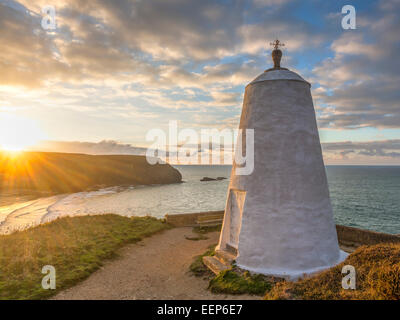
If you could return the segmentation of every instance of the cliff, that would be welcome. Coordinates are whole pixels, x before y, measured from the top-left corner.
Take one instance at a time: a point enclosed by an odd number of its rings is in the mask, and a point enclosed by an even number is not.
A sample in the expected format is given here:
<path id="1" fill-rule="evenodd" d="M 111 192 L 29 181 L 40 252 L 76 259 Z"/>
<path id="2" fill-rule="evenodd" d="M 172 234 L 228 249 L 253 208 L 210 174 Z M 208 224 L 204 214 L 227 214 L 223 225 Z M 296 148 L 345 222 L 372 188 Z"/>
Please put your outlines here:
<path id="1" fill-rule="evenodd" d="M 37 152 L 27 152 L 15 155 L 0 152 L 0 188 L 1 192 L 17 194 L 44 193 L 53 194 L 77 192 L 113 186 L 136 185 L 165 184 L 181 182 L 181 173 L 168 164 L 149 165 L 144 156 L 122 155 L 95 155 Z"/>

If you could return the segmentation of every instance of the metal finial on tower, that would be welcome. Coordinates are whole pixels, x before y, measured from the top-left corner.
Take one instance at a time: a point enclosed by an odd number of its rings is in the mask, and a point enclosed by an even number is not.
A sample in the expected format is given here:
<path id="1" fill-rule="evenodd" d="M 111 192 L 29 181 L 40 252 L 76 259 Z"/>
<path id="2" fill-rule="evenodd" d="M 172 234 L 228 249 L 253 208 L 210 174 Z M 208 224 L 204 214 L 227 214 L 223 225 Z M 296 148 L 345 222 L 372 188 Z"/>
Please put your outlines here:
<path id="1" fill-rule="evenodd" d="M 278 49 L 280 45 L 281 46 L 285 46 L 285 44 L 280 42 L 277 38 L 275 41 L 270 43 L 270 45 L 271 45 L 275 48 L 273 49 Z"/>
<path id="2" fill-rule="evenodd" d="M 285 46 L 285 44 L 280 42 L 277 38 L 275 41 L 270 43 L 274 48 L 274 49 L 272 52 L 272 57 L 274 64 L 274 69 L 280 69 L 280 63 L 282 56 L 282 52 L 279 48 L 281 45 L 281 47 Z"/>

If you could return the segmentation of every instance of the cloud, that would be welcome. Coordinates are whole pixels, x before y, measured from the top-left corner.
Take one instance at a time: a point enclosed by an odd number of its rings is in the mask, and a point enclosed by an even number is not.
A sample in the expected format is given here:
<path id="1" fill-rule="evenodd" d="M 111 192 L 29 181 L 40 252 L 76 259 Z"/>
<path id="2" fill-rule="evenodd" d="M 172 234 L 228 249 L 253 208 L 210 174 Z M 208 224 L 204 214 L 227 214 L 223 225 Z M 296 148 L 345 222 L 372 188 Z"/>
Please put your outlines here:
<path id="1" fill-rule="evenodd" d="M 37 87 L 42 79 L 50 75 L 55 78 L 67 70 L 54 56 L 52 50 L 50 37 L 40 27 L 40 19 L 37 15 L 21 12 L 0 3 L 0 42 L 3 44 L 0 53 L 0 84 L 13 85 L 23 85 L 29 87 Z"/>
<path id="2" fill-rule="evenodd" d="M 328 161 L 343 160 L 353 162 L 360 161 L 364 161 L 367 163 L 376 162 L 398 164 L 400 157 L 400 139 L 393 139 L 389 140 L 374 141 L 358 142 L 353 142 L 349 141 L 345 142 L 341 142 L 323 143 L 322 146 L 325 160 Z"/>
<path id="3" fill-rule="evenodd" d="M 127 75 L 145 84 L 154 83 L 163 85 L 170 81 L 179 85 L 183 83 L 195 86 L 199 77 L 203 84 L 207 81 L 213 81 L 213 74 L 207 74 L 207 67 L 216 68 L 220 65 L 228 66 L 221 59 L 246 54 L 257 55 L 269 48 L 268 41 L 279 34 L 290 42 L 290 47 L 293 52 L 301 47 L 302 43 L 315 44 L 320 43 L 321 37 L 299 20 L 293 19 L 293 24 L 286 23 L 289 17 L 284 17 L 247 7 L 245 0 L 218 1 L 176 0 L 167 2 L 156 0 L 136 1 L 122 0 L 115 2 L 96 0 L 84 4 L 77 0 L 55 2 L 57 27 L 56 32 L 47 32 L 40 27 L 41 18 L 41 7 L 45 5 L 46 1 L 20 1 L 26 8 L 19 6 L 18 10 L 9 5 L 12 1 L 1 4 L 2 24 L 0 31 L 0 38 L 8 45 L 7 54 L 3 54 L 4 66 L 12 66 L 18 60 L 29 77 L 22 75 L 14 80 L 15 84 L 33 86 L 41 83 L 45 80 L 80 81 L 90 81 L 94 78 L 99 79 L 105 76 L 117 78 L 121 81 L 128 81 Z M 223 80 L 227 82 L 233 80 L 236 84 L 251 80 L 242 76 L 249 74 L 240 67 L 240 62 L 236 69 L 237 75 L 230 73 Z M 279 8 L 287 1 L 256 1 L 256 3 Z M 258 18 L 259 22 L 247 22 L 245 17 L 250 14 Z M 201 63 L 205 64 L 200 75 L 193 71 Z M 11 54 L 16 51 L 25 51 L 25 56 Z M 33 52 L 35 56 L 34 63 L 30 59 Z M 258 73 L 263 69 L 258 67 Z"/>
<path id="4" fill-rule="evenodd" d="M 319 109 L 319 127 L 336 129 L 347 128 L 355 129 L 364 127 L 387 128 L 400 128 L 400 93 L 398 89 L 400 82 L 400 39 L 395 31 L 400 28 L 399 18 L 394 18 L 396 12 L 400 12 L 400 3 L 396 1 L 389 1 L 385 4 L 381 1 L 377 10 L 359 19 L 360 30 L 348 31 L 341 34 L 339 38 L 333 41 L 330 47 L 335 55 L 326 59 L 313 69 L 314 77 L 313 81 L 321 85 L 315 98 Z"/>
<path id="5" fill-rule="evenodd" d="M 110 141 L 105 140 L 97 143 L 89 142 L 77 142 L 55 141 L 42 141 L 36 146 L 31 149 L 34 150 L 49 152 L 78 153 L 97 155 L 125 154 L 128 155 L 145 155 L 147 148 L 135 147 L 130 144 L 123 144 L 116 141 Z"/>
<path id="6" fill-rule="evenodd" d="M 40 27 L 42 6 L 49 4 L 47 0 L 0 0 L 0 42 L 5 44 L 0 52 L 0 99 L 7 108 L 32 110 L 30 114 L 47 113 L 47 122 L 62 120 L 73 113 L 74 124 L 59 123 L 64 128 L 59 137 L 50 130 L 49 135 L 59 140 L 67 139 L 77 133 L 82 140 L 109 139 L 128 141 L 139 141 L 149 127 L 161 126 L 171 119 L 178 119 L 184 126 L 197 127 L 216 126 L 234 128 L 238 125 L 244 86 L 271 65 L 269 42 L 278 36 L 286 44 L 283 63 L 293 70 L 297 70 L 312 82 L 319 127 L 333 129 L 374 127 L 379 128 L 400 128 L 399 89 L 400 77 L 398 1 L 379 1 L 370 10 L 357 12 L 357 30 L 337 31 L 341 14 L 336 12 L 332 5 L 316 6 L 315 11 L 305 12 L 314 1 L 308 3 L 285 0 L 171 0 L 120 0 L 116 1 L 96 0 L 85 2 L 77 0 L 60 0 L 51 2 L 56 7 L 57 31 L 45 31 Z M 317 27 L 314 19 L 327 19 Z M 357 153 L 343 151 L 345 156 L 352 157 Z"/>
<path id="7" fill-rule="evenodd" d="M 322 143 L 322 147 L 324 158 L 326 164 L 369 164 L 373 163 L 378 164 L 383 164 L 400 165 L 400 139 L 394 139 L 390 140 L 355 142 L 348 141 L 338 142 Z M 114 154 L 137 155 L 145 155 L 147 148 L 141 147 L 137 147 L 131 144 L 124 144 L 117 141 L 105 140 L 98 142 L 77 142 L 55 141 L 43 141 L 30 150 L 39 151 L 54 152 L 79 153 L 97 155 L 110 155 Z M 216 153 L 218 154 L 232 156 L 233 146 L 226 141 L 219 146 L 213 143 L 213 149 L 206 148 L 202 149 L 200 145 L 196 144 L 185 144 L 185 150 L 190 150 L 198 152 L 204 159 L 208 159 L 209 156 Z M 186 141 L 180 141 L 179 146 L 180 148 Z M 173 156 L 177 154 L 173 152 L 169 154 Z"/>
<path id="8" fill-rule="evenodd" d="M 253 0 L 253 3 L 257 6 L 279 6 L 287 3 L 292 0 Z"/>

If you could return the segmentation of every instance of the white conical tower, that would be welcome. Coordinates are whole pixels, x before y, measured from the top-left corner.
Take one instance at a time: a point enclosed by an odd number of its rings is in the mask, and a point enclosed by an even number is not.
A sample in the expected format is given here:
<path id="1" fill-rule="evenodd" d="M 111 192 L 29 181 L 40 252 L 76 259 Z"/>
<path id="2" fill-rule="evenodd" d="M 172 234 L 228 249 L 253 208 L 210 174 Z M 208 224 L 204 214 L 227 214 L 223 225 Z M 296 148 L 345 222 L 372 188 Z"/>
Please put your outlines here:
<path id="1" fill-rule="evenodd" d="M 345 253 L 340 251 L 332 211 L 326 175 L 309 83 L 296 73 L 280 67 L 281 51 L 277 48 L 280 44 L 278 40 L 274 43 L 275 49 L 272 53 L 274 67 L 261 74 L 246 87 L 239 129 L 254 129 L 254 171 L 249 175 L 237 175 L 237 164 L 233 165 L 220 241 L 217 250 L 235 253 L 237 265 L 241 268 L 259 273 L 294 279 L 336 265 L 345 258 Z"/>

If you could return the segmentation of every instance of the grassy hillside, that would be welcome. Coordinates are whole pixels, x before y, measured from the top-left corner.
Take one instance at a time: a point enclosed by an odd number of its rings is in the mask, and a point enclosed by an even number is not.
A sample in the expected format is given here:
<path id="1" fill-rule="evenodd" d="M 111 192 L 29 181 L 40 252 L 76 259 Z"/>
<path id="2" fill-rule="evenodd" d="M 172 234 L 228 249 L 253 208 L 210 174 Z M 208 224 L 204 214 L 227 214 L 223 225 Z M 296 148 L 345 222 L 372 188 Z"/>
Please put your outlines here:
<path id="1" fill-rule="evenodd" d="M 27 152 L 19 154 L 0 153 L 0 190 L 17 194 L 27 194 L 35 192 L 51 194 L 77 192 L 95 188 L 122 185 L 140 185 L 174 183 L 181 181 L 181 174 L 169 164 L 148 165 L 145 156 L 117 155 L 102 155 L 96 156 L 92 155 L 36 152 Z"/>
<path id="2" fill-rule="evenodd" d="M 371 299 L 376 300 L 400 300 L 400 244 L 379 244 L 372 246 L 364 246 L 359 248 L 347 258 L 344 262 L 339 265 L 308 279 L 304 279 L 296 282 L 283 282 L 276 284 L 271 291 L 266 294 L 265 299 L 302 299 L 325 300 Z M 345 275 L 340 274 L 344 265 L 351 265 L 355 267 L 356 273 L 356 290 L 346 290 L 342 288 L 342 280 Z"/>
<path id="3" fill-rule="evenodd" d="M 116 256 L 116 250 L 125 244 L 138 241 L 142 238 L 168 228 L 168 224 L 156 219 L 148 217 L 136 217 L 130 218 L 113 215 L 102 215 L 100 216 L 86 216 L 60 219 L 25 231 L 0 236 L 0 299 L 36 299 L 45 298 L 84 279 L 100 267 L 105 259 Z M 46 265 L 53 265 L 56 270 L 56 290 L 46 290 L 42 288 L 41 283 L 42 279 L 45 275 L 41 273 L 42 267 Z"/>

